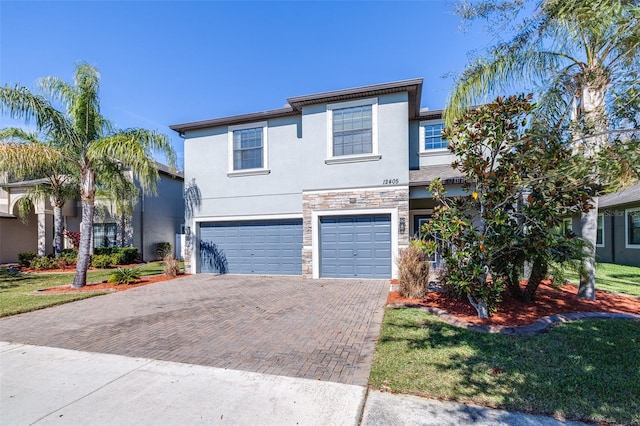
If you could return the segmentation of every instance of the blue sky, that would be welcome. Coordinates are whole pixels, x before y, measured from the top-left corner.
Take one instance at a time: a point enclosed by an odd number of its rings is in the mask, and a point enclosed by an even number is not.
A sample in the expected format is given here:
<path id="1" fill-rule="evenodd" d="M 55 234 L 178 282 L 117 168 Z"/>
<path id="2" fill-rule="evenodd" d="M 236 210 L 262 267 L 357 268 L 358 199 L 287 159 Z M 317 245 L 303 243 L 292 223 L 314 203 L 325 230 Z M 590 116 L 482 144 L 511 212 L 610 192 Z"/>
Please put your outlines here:
<path id="1" fill-rule="evenodd" d="M 492 41 L 478 29 L 459 31 L 460 19 L 452 13 L 454 1 L 260 2 L 165 1 L 0 1 L 0 85 L 20 83 L 34 89 L 37 78 L 52 75 L 71 81 L 75 64 L 82 60 L 97 67 L 101 74 L 101 101 L 103 114 L 121 128 L 142 127 L 162 131 L 171 137 L 182 167 L 182 139 L 168 125 L 283 107 L 289 97 L 418 77 L 424 77 L 422 106 L 437 110 L 443 107 L 453 80 L 442 76 L 462 71 L 470 53 L 488 47 Z M 4 116 L 0 116 L 0 127 L 16 125 Z"/>

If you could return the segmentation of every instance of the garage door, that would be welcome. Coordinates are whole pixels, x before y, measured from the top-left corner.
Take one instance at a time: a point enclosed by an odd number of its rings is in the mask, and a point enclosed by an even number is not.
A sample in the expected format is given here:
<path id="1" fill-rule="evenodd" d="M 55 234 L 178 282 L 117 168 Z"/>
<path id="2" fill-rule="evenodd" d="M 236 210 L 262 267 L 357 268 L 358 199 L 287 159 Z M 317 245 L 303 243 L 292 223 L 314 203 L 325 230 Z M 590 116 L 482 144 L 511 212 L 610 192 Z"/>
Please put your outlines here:
<path id="1" fill-rule="evenodd" d="M 275 221 L 230 222 L 204 223 L 200 225 L 200 271 L 206 273 L 261 274 L 292 275 L 301 275 L 302 271 L 301 253 L 302 249 L 302 220 L 279 220 Z"/>
<path id="2" fill-rule="evenodd" d="M 348 278 L 391 278 L 391 224 L 389 215 L 380 215 L 368 216 L 330 217 L 320 218 L 320 273 L 321 277 Z"/>

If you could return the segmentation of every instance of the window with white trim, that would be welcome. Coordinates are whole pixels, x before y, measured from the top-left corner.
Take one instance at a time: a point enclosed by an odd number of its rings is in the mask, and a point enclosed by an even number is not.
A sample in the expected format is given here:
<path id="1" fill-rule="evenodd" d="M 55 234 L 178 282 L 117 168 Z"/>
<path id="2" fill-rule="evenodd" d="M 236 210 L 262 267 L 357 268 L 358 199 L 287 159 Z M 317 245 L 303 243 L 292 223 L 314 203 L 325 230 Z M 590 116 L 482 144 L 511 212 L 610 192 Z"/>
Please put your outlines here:
<path id="1" fill-rule="evenodd" d="M 246 125 L 230 126 L 228 131 L 229 147 L 229 175 L 237 174 L 238 175 L 257 173 L 267 171 L 267 122 L 255 123 Z"/>
<path id="2" fill-rule="evenodd" d="M 448 153 L 448 141 L 442 137 L 442 132 L 445 127 L 443 121 L 421 121 L 419 129 L 420 151 L 421 154 L 430 153 Z"/>
<path id="3" fill-rule="evenodd" d="M 626 244 L 626 248 L 640 248 L 640 208 L 634 208 L 632 209 L 625 209 Z"/>
<path id="4" fill-rule="evenodd" d="M 335 162 L 372 160 L 379 159 L 377 135 L 377 98 L 372 98 L 327 105 L 327 155 L 329 159 L 335 159 Z"/>
<path id="5" fill-rule="evenodd" d="M 572 219 L 570 218 L 563 218 L 560 227 L 560 231 L 562 235 L 568 236 L 572 234 L 573 233 L 572 224 Z"/>
<path id="6" fill-rule="evenodd" d="M 597 224 L 597 226 L 596 247 L 604 247 L 604 217 L 601 213 L 601 215 L 598 215 Z"/>
<path id="7" fill-rule="evenodd" d="M 117 225 L 114 223 L 102 223 L 98 224 L 93 224 L 93 248 L 108 247 L 116 247 L 117 243 Z"/>

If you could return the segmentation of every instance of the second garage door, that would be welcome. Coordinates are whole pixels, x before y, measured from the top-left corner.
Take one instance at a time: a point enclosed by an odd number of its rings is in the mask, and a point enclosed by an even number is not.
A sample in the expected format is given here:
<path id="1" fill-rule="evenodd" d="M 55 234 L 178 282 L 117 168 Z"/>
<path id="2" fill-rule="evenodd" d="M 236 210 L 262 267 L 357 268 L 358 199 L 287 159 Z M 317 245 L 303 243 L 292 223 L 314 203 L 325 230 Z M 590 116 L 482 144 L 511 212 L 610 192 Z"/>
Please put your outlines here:
<path id="1" fill-rule="evenodd" d="M 365 215 L 344 217 L 336 216 L 324 217 L 320 219 L 320 277 L 349 278 L 391 278 L 391 223 L 389 215 Z"/>
<path id="2" fill-rule="evenodd" d="M 204 223 L 200 225 L 200 271 L 207 273 L 261 274 L 292 275 L 301 275 L 302 271 L 302 220 L 274 220 L 272 221 L 226 222 Z"/>

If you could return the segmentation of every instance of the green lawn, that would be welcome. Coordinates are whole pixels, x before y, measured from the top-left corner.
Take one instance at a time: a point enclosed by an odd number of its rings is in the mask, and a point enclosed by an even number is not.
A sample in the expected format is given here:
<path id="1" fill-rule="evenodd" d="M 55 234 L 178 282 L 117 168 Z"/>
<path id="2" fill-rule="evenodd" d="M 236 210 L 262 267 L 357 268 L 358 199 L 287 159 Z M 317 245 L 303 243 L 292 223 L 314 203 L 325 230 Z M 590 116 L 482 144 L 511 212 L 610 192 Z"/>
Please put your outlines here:
<path id="1" fill-rule="evenodd" d="M 48 295 L 32 293 L 36 290 L 45 288 L 72 284 L 73 273 L 47 273 L 9 274 L 6 269 L 0 269 L 0 317 L 31 311 L 99 295 L 106 294 L 101 293 L 54 294 Z M 139 267 L 142 275 L 155 275 L 163 272 L 162 262 L 152 262 Z M 98 271 L 90 271 L 87 278 L 87 282 L 100 282 L 106 280 L 114 269 L 107 269 Z"/>
<path id="2" fill-rule="evenodd" d="M 619 293 L 623 293 L 636 296 L 640 296 L 640 268 L 628 266 L 604 263 L 598 263 L 596 266 L 596 289 L 609 291 Z M 568 270 L 565 275 L 574 284 L 579 284 L 579 277 L 577 273 Z"/>
<path id="3" fill-rule="evenodd" d="M 640 321 L 580 321 L 563 324 L 544 334 L 530 337 L 515 337 L 476 332 L 451 326 L 418 309 L 395 309 L 387 308 L 371 372 L 370 385 L 376 388 L 387 387 L 396 392 L 416 394 L 432 398 L 451 400 L 594 422 L 609 422 L 640 425 Z"/>

